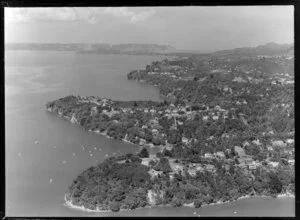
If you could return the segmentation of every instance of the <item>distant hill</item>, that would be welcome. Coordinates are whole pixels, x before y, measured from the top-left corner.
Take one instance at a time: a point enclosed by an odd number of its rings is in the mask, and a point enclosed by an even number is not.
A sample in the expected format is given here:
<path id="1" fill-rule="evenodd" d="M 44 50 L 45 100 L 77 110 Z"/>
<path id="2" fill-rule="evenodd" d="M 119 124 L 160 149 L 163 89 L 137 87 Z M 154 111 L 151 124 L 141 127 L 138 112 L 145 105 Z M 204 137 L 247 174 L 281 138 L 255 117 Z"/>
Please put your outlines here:
<path id="1" fill-rule="evenodd" d="M 144 44 L 118 44 L 114 45 L 106 44 L 73 44 L 45 43 L 8 43 L 4 45 L 6 50 L 42 50 L 65 51 L 75 51 L 81 53 L 89 53 L 112 54 L 165 54 L 177 52 L 177 49 L 168 45 Z"/>
<path id="2" fill-rule="evenodd" d="M 5 50 L 40 50 L 65 51 L 73 51 L 81 49 L 82 49 L 86 46 L 83 44 L 69 44 L 51 43 L 6 43 L 5 46 Z"/>
<path id="3" fill-rule="evenodd" d="M 277 55 L 293 55 L 294 53 L 294 45 L 292 44 L 279 44 L 272 42 L 266 44 L 257 46 L 258 47 L 246 47 L 238 48 L 230 50 L 223 50 L 212 53 L 211 55 L 218 56 L 249 56 L 266 55 L 270 56 Z"/>
<path id="4" fill-rule="evenodd" d="M 79 53 L 86 53 L 109 54 L 131 54 L 136 55 L 141 54 L 149 55 L 162 54 L 171 55 L 186 56 L 190 56 L 202 54 L 202 55 L 235 57 L 236 56 L 246 56 L 269 55 L 269 56 L 276 55 L 294 55 L 294 44 L 279 44 L 271 42 L 266 44 L 255 47 L 245 47 L 228 50 L 223 50 L 211 53 L 202 51 L 183 50 L 177 49 L 173 47 L 168 45 L 146 44 L 117 44 L 113 45 L 109 44 L 82 44 L 84 43 L 72 44 L 48 43 L 9 43 L 5 44 L 5 50 L 35 50 L 70 51 L 75 51 Z"/>

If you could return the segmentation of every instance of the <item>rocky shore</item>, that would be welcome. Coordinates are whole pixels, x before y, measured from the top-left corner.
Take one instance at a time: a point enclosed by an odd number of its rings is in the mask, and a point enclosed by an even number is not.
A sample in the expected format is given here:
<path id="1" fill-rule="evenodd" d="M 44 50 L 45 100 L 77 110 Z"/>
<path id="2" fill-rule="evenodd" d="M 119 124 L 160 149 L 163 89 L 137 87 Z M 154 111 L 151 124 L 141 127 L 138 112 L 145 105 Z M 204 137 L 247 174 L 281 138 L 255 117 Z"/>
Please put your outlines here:
<path id="1" fill-rule="evenodd" d="M 64 201 L 65 199 L 65 203 L 64 205 L 70 208 L 79 210 L 87 212 L 106 213 L 114 212 L 110 210 L 101 210 L 98 208 L 95 210 L 89 209 L 82 206 L 77 206 L 72 204 L 72 201 L 68 200 L 67 199 L 65 194 Z M 248 196 L 243 196 L 238 198 L 238 199 L 231 201 L 227 201 L 223 202 L 219 201 L 215 203 L 205 204 L 204 204 L 200 207 L 202 207 L 225 204 L 238 201 L 243 199 L 256 198 L 267 198 L 271 196 L 267 196 L 261 195 L 262 196 L 253 195 L 255 196 L 246 195 Z M 291 193 L 287 192 L 288 193 L 285 193 L 277 195 L 277 198 L 295 198 L 295 195 Z M 149 205 L 144 207 L 140 207 L 136 209 L 142 209 L 160 207 L 171 207 L 171 204 L 166 204 L 168 205 Z M 183 204 L 184 207 L 195 208 L 194 206 L 194 202 L 190 203 L 187 203 Z M 129 209 L 120 209 L 120 211 L 127 211 L 131 209 Z"/>

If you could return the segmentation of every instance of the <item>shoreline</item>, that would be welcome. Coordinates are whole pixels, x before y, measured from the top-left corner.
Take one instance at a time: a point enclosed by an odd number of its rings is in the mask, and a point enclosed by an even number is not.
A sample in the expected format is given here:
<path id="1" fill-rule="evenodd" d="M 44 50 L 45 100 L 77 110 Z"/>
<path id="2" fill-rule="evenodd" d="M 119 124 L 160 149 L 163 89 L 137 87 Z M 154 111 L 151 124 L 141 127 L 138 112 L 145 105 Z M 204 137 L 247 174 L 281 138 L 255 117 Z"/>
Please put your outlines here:
<path id="1" fill-rule="evenodd" d="M 107 135 L 107 131 L 105 130 L 104 132 L 100 132 L 100 130 L 92 130 L 90 129 L 87 131 L 96 133 L 106 137 L 106 138 L 110 139 L 114 139 L 118 141 L 122 141 L 122 142 L 131 144 L 138 147 L 151 147 L 149 148 L 155 147 L 153 143 L 136 144 L 131 142 L 127 140 L 126 136 L 122 139 L 116 139 Z M 204 204 L 200 207 L 212 206 L 213 205 L 220 205 L 234 202 L 238 201 L 242 199 L 251 198 L 267 198 L 267 197 L 271 198 L 273 196 L 259 195 L 245 195 L 247 196 L 242 196 L 236 199 L 236 200 L 227 201 L 221 202 L 223 201 L 218 201 L 214 203 Z M 97 207 L 98 208 L 94 210 L 92 209 L 85 208 L 82 206 L 77 206 L 72 204 L 72 201 L 66 199 L 66 196 L 65 199 L 65 206 L 83 211 L 90 212 L 99 212 L 97 213 L 106 212 L 114 212 L 108 209 L 106 210 L 101 210 Z M 276 195 L 276 198 L 295 198 L 295 195 L 290 193 L 291 192 L 285 192 L 287 193 L 283 193 Z M 138 209 L 149 208 L 168 207 L 172 207 L 171 203 L 166 205 L 148 205 L 144 207 L 139 207 L 135 209 Z M 63 116 L 58 112 L 57 114 L 61 117 L 65 118 L 66 119 L 73 124 L 78 124 L 76 119 L 72 121 L 73 117 Z M 194 208 L 194 202 L 190 203 L 185 203 L 181 206 L 185 207 Z M 160 145 L 156 147 L 158 147 L 162 148 L 162 149 L 166 147 L 166 145 Z M 129 211 L 132 209 L 121 209 L 118 211 Z M 52 110 L 48 109 L 46 111 L 53 112 Z"/>
<path id="2" fill-rule="evenodd" d="M 92 132 L 104 136 L 109 139 L 113 139 L 118 141 L 122 141 L 122 142 L 131 144 L 137 146 L 148 147 L 152 148 L 155 147 L 159 147 L 164 148 L 168 145 L 159 145 L 157 146 L 152 143 L 136 144 L 131 142 L 124 138 L 122 139 L 114 139 L 114 138 L 107 135 L 107 131 L 105 130 L 104 132 L 100 132 L 100 130 L 93 130 L 89 129 L 88 132 Z M 72 123 L 73 124 L 79 125 L 82 129 L 84 127 L 82 126 L 78 123 L 76 118 L 75 117 L 63 116 L 60 112 L 56 112 L 49 108 L 47 108 L 46 111 L 57 114 L 58 116 L 63 118 Z"/>
<path id="3" fill-rule="evenodd" d="M 113 211 L 109 210 L 101 210 L 97 208 L 96 210 L 89 209 L 82 206 L 79 206 L 73 205 L 71 201 L 66 199 L 66 195 L 65 193 L 64 200 L 65 201 L 64 206 L 65 206 L 72 209 L 75 209 L 87 212 L 104 213 L 113 213 Z M 239 201 L 239 200 L 253 198 L 272 198 L 271 196 L 267 196 L 261 195 L 263 196 L 253 195 L 255 196 L 245 195 L 247 196 L 242 196 L 237 199 L 232 201 L 228 201 L 222 202 L 219 201 L 215 203 L 205 204 L 200 207 L 201 208 L 209 206 L 219 205 L 226 204 Z M 295 198 L 295 195 L 288 192 L 286 193 L 284 193 L 278 194 L 276 198 L 274 199 L 283 198 Z M 150 206 L 148 205 L 144 207 L 140 207 L 136 208 L 137 209 L 141 209 L 165 207 L 172 207 L 171 204 L 166 204 L 168 205 L 154 205 Z M 181 206 L 184 207 L 198 209 L 194 207 L 194 202 L 190 203 L 185 203 Z M 134 209 L 121 209 L 117 212 L 126 211 L 131 211 L 136 210 Z"/>

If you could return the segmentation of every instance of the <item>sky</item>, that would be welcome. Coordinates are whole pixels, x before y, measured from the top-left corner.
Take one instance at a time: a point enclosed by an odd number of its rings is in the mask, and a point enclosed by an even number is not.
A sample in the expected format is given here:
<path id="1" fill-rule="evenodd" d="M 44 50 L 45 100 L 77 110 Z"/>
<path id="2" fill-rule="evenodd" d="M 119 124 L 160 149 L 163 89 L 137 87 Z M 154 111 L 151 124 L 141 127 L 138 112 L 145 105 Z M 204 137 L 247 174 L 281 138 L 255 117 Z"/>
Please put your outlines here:
<path id="1" fill-rule="evenodd" d="M 208 7 L 190 6 L 188 7 L 96 7 L 25 8 L 5 8 L 5 42 L 62 43 L 107 43 L 111 44 L 132 43 L 138 43 L 170 45 L 178 49 L 208 51 L 234 48 L 248 46 L 256 46 L 270 42 L 283 43 L 294 43 L 294 6 L 214 6 Z"/>

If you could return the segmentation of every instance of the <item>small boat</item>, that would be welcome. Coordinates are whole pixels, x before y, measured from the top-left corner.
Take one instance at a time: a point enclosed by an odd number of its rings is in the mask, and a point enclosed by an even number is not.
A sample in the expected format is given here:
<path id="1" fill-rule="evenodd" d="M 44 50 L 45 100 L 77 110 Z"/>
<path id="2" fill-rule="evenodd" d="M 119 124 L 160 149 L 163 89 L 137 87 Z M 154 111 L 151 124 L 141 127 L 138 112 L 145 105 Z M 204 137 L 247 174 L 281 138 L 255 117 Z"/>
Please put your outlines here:
<path id="1" fill-rule="evenodd" d="M 63 164 L 66 164 L 66 161 L 62 161 Z"/>
<path id="2" fill-rule="evenodd" d="M 198 213 L 194 212 L 192 213 L 195 215 Z"/>
<path id="3" fill-rule="evenodd" d="M 53 180 L 51 177 L 49 181 L 50 183 L 50 185 L 53 181 Z"/>
<path id="4" fill-rule="evenodd" d="M 39 142 L 37 141 L 35 141 L 34 144 L 39 144 Z"/>
<path id="5" fill-rule="evenodd" d="M 93 157 L 93 154 L 90 154 L 90 157 Z"/>
<path id="6" fill-rule="evenodd" d="M 97 150 L 96 146 L 95 148 L 94 146 L 94 150 Z"/>
<path id="7" fill-rule="evenodd" d="M 237 211 L 232 212 L 235 214 L 237 214 Z"/>
<path id="8" fill-rule="evenodd" d="M 108 154 L 106 154 L 105 157 L 108 157 Z"/>

